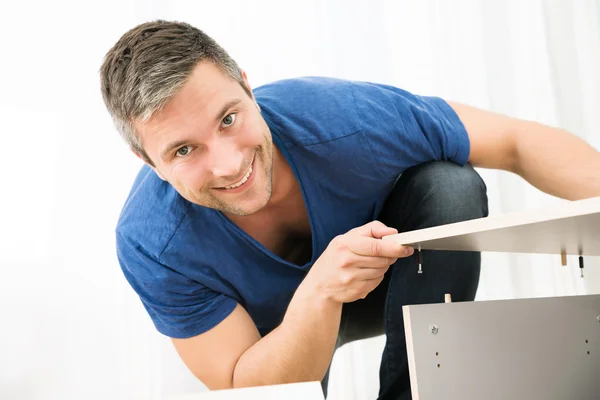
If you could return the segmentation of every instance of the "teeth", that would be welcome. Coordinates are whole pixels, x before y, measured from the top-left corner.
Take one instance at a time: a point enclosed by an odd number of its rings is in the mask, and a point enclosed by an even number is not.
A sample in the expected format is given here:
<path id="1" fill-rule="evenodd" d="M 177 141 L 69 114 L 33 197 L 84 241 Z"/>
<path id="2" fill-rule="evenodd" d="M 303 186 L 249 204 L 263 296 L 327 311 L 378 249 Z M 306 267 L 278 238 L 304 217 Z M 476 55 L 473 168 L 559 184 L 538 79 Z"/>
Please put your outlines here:
<path id="1" fill-rule="evenodd" d="M 229 186 L 225 187 L 225 189 L 232 189 L 236 188 L 240 186 L 246 182 L 250 176 L 253 170 L 251 166 L 249 170 L 247 173 L 241 181 L 236 184 Z"/>

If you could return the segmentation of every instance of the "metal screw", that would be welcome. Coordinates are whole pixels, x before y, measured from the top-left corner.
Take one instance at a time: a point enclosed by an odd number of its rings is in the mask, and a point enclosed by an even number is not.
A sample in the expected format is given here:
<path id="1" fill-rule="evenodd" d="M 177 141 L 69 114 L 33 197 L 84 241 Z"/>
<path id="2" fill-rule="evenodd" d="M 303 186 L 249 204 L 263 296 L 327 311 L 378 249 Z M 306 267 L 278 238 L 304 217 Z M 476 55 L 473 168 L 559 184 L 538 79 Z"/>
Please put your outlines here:
<path id="1" fill-rule="evenodd" d="M 434 335 L 436 335 L 439 331 L 439 326 L 433 324 L 429 326 L 429 331 Z M 599 317 L 600 319 L 600 316 Z"/>
<path id="2" fill-rule="evenodd" d="M 600 321 L 600 315 L 598 315 L 596 319 L 598 320 L 599 323 Z"/>

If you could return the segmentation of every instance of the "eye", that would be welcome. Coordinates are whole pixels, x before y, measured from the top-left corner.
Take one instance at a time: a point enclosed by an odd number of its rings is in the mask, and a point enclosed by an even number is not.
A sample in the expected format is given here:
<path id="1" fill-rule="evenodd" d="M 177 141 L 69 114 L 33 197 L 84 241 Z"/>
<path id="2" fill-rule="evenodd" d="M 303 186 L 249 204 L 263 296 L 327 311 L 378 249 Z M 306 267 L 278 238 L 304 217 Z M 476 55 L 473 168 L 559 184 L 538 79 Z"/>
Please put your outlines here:
<path id="1" fill-rule="evenodd" d="M 190 146 L 183 146 L 176 151 L 175 155 L 180 157 L 188 155 L 192 150 L 192 147 Z"/>
<path id="2" fill-rule="evenodd" d="M 222 123 L 223 126 L 226 127 L 231 126 L 234 122 L 236 118 L 236 114 L 235 113 L 231 113 L 223 118 Z"/>

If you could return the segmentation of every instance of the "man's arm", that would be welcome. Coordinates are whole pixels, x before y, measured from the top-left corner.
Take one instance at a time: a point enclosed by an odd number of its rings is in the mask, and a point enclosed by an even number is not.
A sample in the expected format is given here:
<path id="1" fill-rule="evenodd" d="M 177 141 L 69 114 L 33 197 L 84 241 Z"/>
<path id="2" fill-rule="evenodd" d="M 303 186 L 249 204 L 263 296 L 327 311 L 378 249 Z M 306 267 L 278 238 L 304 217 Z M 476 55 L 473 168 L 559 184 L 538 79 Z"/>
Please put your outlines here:
<path id="1" fill-rule="evenodd" d="M 572 200 L 600 196 L 600 153 L 580 138 L 564 130 L 547 126 L 539 123 L 516 119 L 453 102 L 448 102 L 465 126 L 471 145 L 469 161 L 474 167 L 501 169 L 518 174 L 534 186 L 547 193 L 562 198 Z"/>
<path id="2" fill-rule="evenodd" d="M 286 320 L 277 328 L 262 339 L 254 323 L 244 308 L 238 305 L 228 317 L 211 330 L 197 336 L 186 339 L 172 339 L 177 352 L 191 372 L 211 390 L 294 382 L 303 381 L 316 381 L 322 379 L 332 358 L 341 314 L 341 304 L 337 307 L 329 307 L 314 301 L 302 301 L 302 306 L 291 305 Z"/>
<path id="3" fill-rule="evenodd" d="M 401 246 L 394 242 L 381 240 L 382 237 L 397 233 L 396 229 L 387 227 L 380 222 L 374 221 L 333 239 L 323 253 L 313 265 L 293 296 L 281 324 L 262 339 L 247 312 L 239 305 L 226 319 L 210 330 L 192 338 L 173 340 L 178 353 L 190 370 L 210 389 L 218 389 L 322 380 L 332 359 L 338 332 L 343 304 L 364 298 L 381 283 L 389 266 L 400 257 L 407 257 L 413 254 L 413 249 Z"/>

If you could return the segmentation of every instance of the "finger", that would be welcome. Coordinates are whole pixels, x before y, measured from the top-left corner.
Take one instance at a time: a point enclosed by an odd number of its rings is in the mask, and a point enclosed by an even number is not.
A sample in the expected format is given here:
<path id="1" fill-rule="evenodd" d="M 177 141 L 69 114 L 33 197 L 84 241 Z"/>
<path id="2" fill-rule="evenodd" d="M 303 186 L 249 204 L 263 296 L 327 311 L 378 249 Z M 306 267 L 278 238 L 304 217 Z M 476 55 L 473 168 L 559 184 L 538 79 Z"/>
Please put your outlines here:
<path id="1" fill-rule="evenodd" d="M 403 246 L 392 241 L 359 236 L 349 236 L 346 239 L 346 245 L 349 249 L 349 250 L 358 255 L 373 257 L 400 258 L 407 257 L 413 254 L 414 250 L 411 246 Z"/>
<path id="2" fill-rule="evenodd" d="M 398 234 L 398 230 L 395 228 L 387 226 L 384 224 L 378 221 L 373 221 L 373 225 L 371 229 L 371 235 L 373 238 L 380 239 L 385 236 L 391 235 Z"/>
<path id="3" fill-rule="evenodd" d="M 362 236 L 377 238 L 380 238 L 387 235 L 392 235 L 398 233 L 397 229 L 387 226 L 379 221 L 373 221 L 361 226 L 360 226 L 349 231 L 348 233 L 356 234 Z"/>
<path id="4" fill-rule="evenodd" d="M 344 265 L 345 268 L 368 269 L 381 269 L 386 268 L 390 266 L 396 262 L 399 258 L 377 257 L 365 256 L 353 254 L 348 261 Z"/>
<path id="5" fill-rule="evenodd" d="M 375 279 L 382 278 L 389 269 L 389 265 L 384 266 L 386 267 L 380 268 L 357 268 L 352 271 L 354 277 L 356 281 L 367 281 Z"/>
<path id="6" fill-rule="evenodd" d="M 355 269 L 348 273 L 343 275 L 341 279 L 343 286 L 348 289 L 353 288 L 358 288 L 363 287 L 372 281 L 383 279 L 389 267 L 384 269 L 363 268 Z"/>

